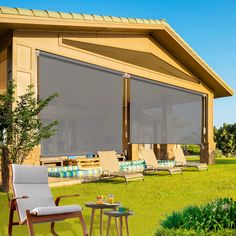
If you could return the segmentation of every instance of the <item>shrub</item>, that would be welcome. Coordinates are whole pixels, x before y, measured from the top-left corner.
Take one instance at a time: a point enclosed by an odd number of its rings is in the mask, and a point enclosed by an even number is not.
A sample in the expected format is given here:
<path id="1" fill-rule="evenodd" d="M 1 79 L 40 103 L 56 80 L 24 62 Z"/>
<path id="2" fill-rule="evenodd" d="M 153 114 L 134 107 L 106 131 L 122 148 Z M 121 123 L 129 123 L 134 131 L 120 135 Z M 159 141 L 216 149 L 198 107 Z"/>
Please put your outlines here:
<path id="1" fill-rule="evenodd" d="M 225 157 L 222 152 L 221 150 L 217 149 L 215 151 L 215 158 L 224 158 Z"/>
<path id="2" fill-rule="evenodd" d="M 174 212 L 164 220 L 161 224 L 162 227 L 166 229 L 178 229 L 193 230 L 199 233 L 204 232 L 217 231 L 225 229 L 236 229 L 236 201 L 233 201 L 233 199 L 225 198 L 223 199 L 217 199 L 213 202 L 206 204 L 208 205 L 197 207 L 199 206 L 190 206 L 186 208 L 181 212 Z"/>
<path id="3" fill-rule="evenodd" d="M 236 151 L 236 123 L 234 124 L 228 124 L 224 123 L 223 126 L 222 126 L 218 129 L 214 127 L 214 139 L 216 143 L 216 147 L 222 151 L 224 155 L 229 156 Z"/>
<path id="4" fill-rule="evenodd" d="M 193 230 L 179 229 L 171 229 L 159 228 L 159 230 L 158 228 L 154 234 L 154 236 L 217 236 L 232 236 L 236 235 L 236 230 L 228 230 L 226 229 L 217 231 L 217 235 L 215 231 L 207 232 L 197 232 Z"/>
<path id="5" fill-rule="evenodd" d="M 196 232 L 192 230 L 191 231 L 184 229 L 170 229 L 161 228 L 157 229 L 157 230 L 154 235 L 157 236 L 196 236 Z"/>
<path id="6" fill-rule="evenodd" d="M 187 155 L 199 155 L 200 153 L 200 146 L 198 145 L 193 145 L 189 144 L 191 145 L 182 145 L 183 150 L 186 156 Z"/>

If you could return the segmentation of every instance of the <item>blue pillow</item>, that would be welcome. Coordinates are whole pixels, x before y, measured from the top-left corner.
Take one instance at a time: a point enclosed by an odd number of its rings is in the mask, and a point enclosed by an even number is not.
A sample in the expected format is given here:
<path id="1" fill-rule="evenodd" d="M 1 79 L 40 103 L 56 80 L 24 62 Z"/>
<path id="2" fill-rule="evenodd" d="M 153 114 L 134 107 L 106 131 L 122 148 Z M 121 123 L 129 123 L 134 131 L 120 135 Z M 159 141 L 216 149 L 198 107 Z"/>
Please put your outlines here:
<path id="1" fill-rule="evenodd" d="M 68 159 L 76 159 L 78 157 L 76 156 L 68 156 Z"/>
<path id="2" fill-rule="evenodd" d="M 87 155 L 86 153 L 86 158 L 93 158 L 93 154 L 92 153 L 88 153 Z"/>

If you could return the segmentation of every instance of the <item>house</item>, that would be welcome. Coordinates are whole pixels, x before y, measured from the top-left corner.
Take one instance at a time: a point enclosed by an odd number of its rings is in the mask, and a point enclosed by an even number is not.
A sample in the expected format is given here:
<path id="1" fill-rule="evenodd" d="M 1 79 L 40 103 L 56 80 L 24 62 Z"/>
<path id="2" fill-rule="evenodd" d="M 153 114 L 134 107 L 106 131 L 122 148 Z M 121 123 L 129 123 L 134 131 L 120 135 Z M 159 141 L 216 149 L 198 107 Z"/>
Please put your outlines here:
<path id="1" fill-rule="evenodd" d="M 99 150 L 115 150 L 119 153 L 126 153 L 133 160 L 137 159 L 139 147 L 143 145 L 151 145 L 160 159 L 168 159 L 172 157 L 171 151 L 176 144 L 197 144 L 201 146 L 201 162 L 214 163 L 213 118 L 213 99 L 234 95 L 233 91 L 170 26 L 165 20 L 142 19 L 57 12 L 16 8 L 0 7 L 0 92 L 5 92 L 8 79 L 13 79 L 17 86 L 17 96 L 22 95 L 29 84 L 34 84 L 34 88 L 39 97 L 45 97 L 55 92 L 59 92 L 59 97 L 48 106 L 41 114 L 41 119 L 45 121 L 59 120 L 58 132 L 50 139 L 42 142 L 41 146 L 35 149 L 29 162 L 38 162 L 40 156 L 60 156 L 94 154 Z"/>

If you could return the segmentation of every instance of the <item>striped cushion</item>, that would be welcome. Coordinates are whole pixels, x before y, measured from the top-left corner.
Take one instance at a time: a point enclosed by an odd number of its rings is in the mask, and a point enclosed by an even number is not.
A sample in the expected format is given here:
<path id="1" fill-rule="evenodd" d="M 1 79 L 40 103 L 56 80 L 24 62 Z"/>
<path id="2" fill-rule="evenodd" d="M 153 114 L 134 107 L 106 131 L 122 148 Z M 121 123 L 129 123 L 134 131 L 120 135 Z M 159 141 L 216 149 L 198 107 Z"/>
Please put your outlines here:
<path id="1" fill-rule="evenodd" d="M 176 163 L 175 161 L 169 160 L 158 160 L 158 166 L 163 167 L 174 167 Z"/>
<path id="2" fill-rule="evenodd" d="M 137 160 L 133 161 L 129 161 L 121 162 L 119 163 L 120 167 L 120 170 L 123 172 L 129 173 L 142 172 L 145 168 L 145 162 L 142 160 Z"/>
<path id="3" fill-rule="evenodd" d="M 58 172 L 67 171 L 78 170 L 81 168 L 78 166 L 66 166 L 64 167 L 56 167 L 48 168 L 48 172 Z"/>
<path id="4" fill-rule="evenodd" d="M 82 177 L 80 178 L 87 176 L 98 176 L 101 174 L 102 170 L 101 168 L 89 169 L 87 170 L 81 169 L 77 166 L 68 166 L 67 168 L 65 167 L 61 167 L 57 169 L 53 168 L 49 168 L 48 172 L 48 176 L 51 177 L 65 178 L 70 177 Z"/>

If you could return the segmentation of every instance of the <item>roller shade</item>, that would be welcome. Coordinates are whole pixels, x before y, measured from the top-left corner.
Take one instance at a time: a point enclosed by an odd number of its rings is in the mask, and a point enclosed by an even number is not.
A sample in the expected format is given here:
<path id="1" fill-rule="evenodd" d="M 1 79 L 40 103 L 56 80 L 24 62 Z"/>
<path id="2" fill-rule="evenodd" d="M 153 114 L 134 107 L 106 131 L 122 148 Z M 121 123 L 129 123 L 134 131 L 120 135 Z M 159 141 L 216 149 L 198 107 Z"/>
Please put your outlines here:
<path id="1" fill-rule="evenodd" d="M 40 114 L 40 118 L 47 123 L 53 120 L 58 120 L 59 124 L 57 133 L 49 139 L 43 141 L 41 145 L 41 155 L 46 156 L 69 155 L 81 155 L 89 153 L 97 153 L 98 150 L 115 150 L 118 152 L 122 152 L 122 74 L 117 72 L 93 65 L 43 52 L 39 52 L 38 64 L 39 84 L 39 94 L 42 99 L 55 92 L 59 92 L 59 97 L 54 101 Z"/>
<path id="2" fill-rule="evenodd" d="M 202 94 L 194 93 L 190 91 L 178 89 L 177 87 L 168 86 L 148 80 L 136 77 L 132 77 L 130 80 L 130 143 L 151 144 L 201 144 L 202 122 Z"/>

